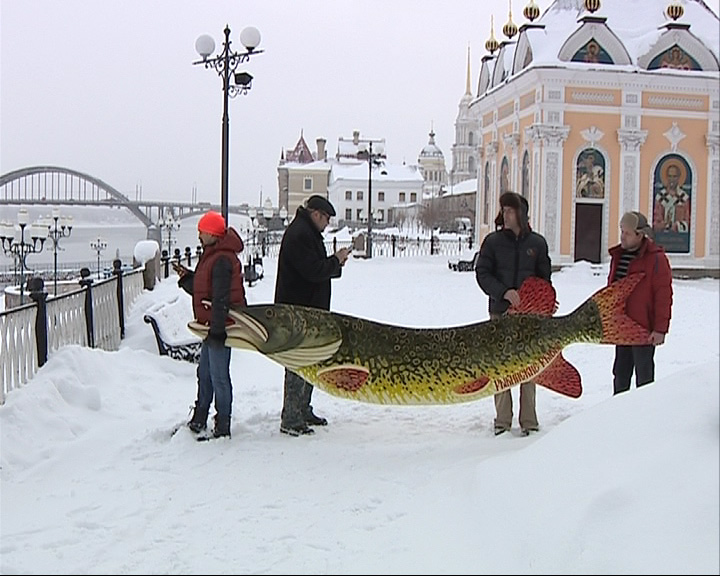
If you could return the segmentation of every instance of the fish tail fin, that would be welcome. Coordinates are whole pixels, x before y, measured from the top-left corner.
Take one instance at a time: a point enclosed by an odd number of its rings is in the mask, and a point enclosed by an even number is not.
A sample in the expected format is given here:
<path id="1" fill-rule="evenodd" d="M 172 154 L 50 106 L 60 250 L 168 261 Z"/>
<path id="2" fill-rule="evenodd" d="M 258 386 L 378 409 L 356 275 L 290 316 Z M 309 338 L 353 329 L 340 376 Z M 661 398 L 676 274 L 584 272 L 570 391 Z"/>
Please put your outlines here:
<path id="1" fill-rule="evenodd" d="M 644 273 L 636 273 L 625 277 L 596 292 L 588 301 L 596 304 L 602 326 L 602 337 L 599 343 L 621 345 L 644 345 L 649 343 L 649 331 L 629 317 L 625 311 L 627 299 L 637 285 L 644 278 Z"/>

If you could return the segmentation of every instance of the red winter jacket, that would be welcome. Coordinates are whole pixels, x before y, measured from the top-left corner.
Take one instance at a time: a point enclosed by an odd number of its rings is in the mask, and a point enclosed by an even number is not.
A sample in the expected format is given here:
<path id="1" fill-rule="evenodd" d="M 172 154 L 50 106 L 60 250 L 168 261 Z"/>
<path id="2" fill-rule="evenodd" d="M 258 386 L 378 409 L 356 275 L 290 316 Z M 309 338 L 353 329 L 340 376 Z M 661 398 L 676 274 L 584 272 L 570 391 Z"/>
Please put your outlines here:
<path id="1" fill-rule="evenodd" d="M 220 334 L 224 333 L 229 306 L 247 306 L 243 282 L 242 267 L 237 255 L 244 247 L 242 240 L 234 229 L 229 227 L 225 236 L 212 245 L 205 247 L 194 272 L 185 276 L 180 282 L 181 286 L 193 295 L 193 310 L 198 321 L 210 325 L 210 333 Z M 210 311 L 202 303 L 203 299 L 213 302 Z"/>
<path id="2" fill-rule="evenodd" d="M 637 255 L 629 264 L 627 275 L 639 272 L 644 272 L 645 276 L 635 288 L 628 298 L 626 305 L 626 313 L 634 320 L 650 331 L 655 331 L 663 334 L 667 334 L 671 317 L 672 299 L 673 295 L 672 286 L 672 275 L 670 265 L 662 247 L 646 237 L 640 247 Z M 609 250 L 611 257 L 608 285 L 613 281 L 619 260 L 623 250 L 619 244 Z"/>

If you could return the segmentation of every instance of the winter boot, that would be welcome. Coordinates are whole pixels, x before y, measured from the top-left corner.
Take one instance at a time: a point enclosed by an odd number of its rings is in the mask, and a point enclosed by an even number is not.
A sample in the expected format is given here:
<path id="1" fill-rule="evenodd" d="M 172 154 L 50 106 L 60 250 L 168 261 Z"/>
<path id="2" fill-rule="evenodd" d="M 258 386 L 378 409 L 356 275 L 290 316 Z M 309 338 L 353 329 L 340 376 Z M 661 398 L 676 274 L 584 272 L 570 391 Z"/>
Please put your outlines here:
<path id="1" fill-rule="evenodd" d="M 308 406 L 308 408 L 305 414 L 305 423 L 309 426 L 327 426 L 328 422 L 326 418 L 318 416 L 313 412 L 312 406 Z"/>
<path id="2" fill-rule="evenodd" d="M 196 405 L 193 411 L 193 414 L 191 419 L 187 425 L 190 430 L 195 433 L 199 433 L 206 429 L 207 427 L 208 409 L 201 409 Z"/>
<path id="3" fill-rule="evenodd" d="M 214 423 L 213 436 L 214 438 L 227 437 L 229 438 L 231 436 L 230 429 L 230 416 L 223 417 L 216 415 L 214 419 L 215 425 Z"/>
<path id="4" fill-rule="evenodd" d="M 317 416 L 313 411 L 311 404 L 311 398 L 314 390 L 314 386 L 306 382 L 302 392 L 301 407 L 306 425 L 311 426 L 327 426 L 327 419 Z"/>
<path id="5" fill-rule="evenodd" d="M 310 428 L 304 423 L 294 426 L 290 426 L 281 424 L 280 429 L 281 433 L 296 437 L 303 435 L 310 435 L 314 434 L 314 430 Z"/>

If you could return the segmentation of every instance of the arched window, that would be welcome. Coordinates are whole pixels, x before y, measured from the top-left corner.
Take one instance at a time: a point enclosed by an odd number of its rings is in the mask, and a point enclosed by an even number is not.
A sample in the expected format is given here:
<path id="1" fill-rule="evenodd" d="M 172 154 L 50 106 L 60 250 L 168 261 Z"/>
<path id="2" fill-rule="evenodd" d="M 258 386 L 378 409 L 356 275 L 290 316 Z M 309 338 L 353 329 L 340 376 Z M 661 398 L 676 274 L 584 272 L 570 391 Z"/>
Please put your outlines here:
<path id="1" fill-rule="evenodd" d="M 476 171 L 476 167 L 475 158 L 474 156 L 469 156 L 468 161 L 468 170 L 472 179 L 472 175 L 474 175 Z"/>
<path id="2" fill-rule="evenodd" d="M 473 146 L 474 144 L 474 134 L 471 130 L 468 135 L 468 145 Z"/>
<path id="3" fill-rule="evenodd" d="M 527 199 L 529 199 L 530 176 L 529 171 L 529 154 L 527 150 L 524 153 L 522 163 L 522 168 L 521 195 Z"/>
<path id="4" fill-rule="evenodd" d="M 504 156 L 501 162 L 500 181 L 500 194 L 509 191 L 510 187 L 509 185 L 510 181 L 509 168 L 508 158 Z"/>

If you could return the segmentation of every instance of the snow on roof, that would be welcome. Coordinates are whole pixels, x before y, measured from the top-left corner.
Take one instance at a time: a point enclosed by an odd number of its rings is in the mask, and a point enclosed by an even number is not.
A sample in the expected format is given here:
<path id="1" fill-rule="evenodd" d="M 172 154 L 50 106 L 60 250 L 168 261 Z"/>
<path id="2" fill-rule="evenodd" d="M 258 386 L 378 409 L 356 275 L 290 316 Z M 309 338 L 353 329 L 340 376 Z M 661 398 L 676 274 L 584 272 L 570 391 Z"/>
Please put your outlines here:
<path id="1" fill-rule="evenodd" d="M 423 181 L 422 175 L 416 166 L 395 164 L 388 163 L 384 163 L 373 171 L 373 179 L 380 179 L 383 181 Z M 355 164 L 345 163 L 333 163 L 331 170 L 330 181 L 333 182 L 340 179 L 347 180 L 355 180 L 364 181 L 368 179 L 368 163 L 364 161 Z"/>
<path id="2" fill-rule="evenodd" d="M 633 65 L 630 69 L 635 69 L 638 59 L 647 53 L 667 29 L 666 25 L 671 21 L 665 14 L 666 3 L 655 0 L 603 0 L 600 9 L 592 16 L 606 18 L 606 25 L 621 41 L 629 54 Z M 572 63 L 559 60 L 558 55 L 563 44 L 583 24 L 577 20 L 590 14 L 584 10 L 582 0 L 555 0 L 536 23 L 545 27 L 531 27 L 525 30 L 532 49 L 533 60 L 531 66 L 561 65 L 565 67 Z M 716 59 L 720 59 L 720 21 L 702 0 L 685 0 L 684 5 L 684 14 L 676 23 L 690 25 L 689 32 L 696 37 L 715 55 Z M 505 58 L 503 63 L 506 69 L 510 69 L 507 59 L 512 50 L 506 50 Z M 626 67 L 613 66 L 613 69 L 621 69 Z"/>
<path id="3" fill-rule="evenodd" d="M 330 162 L 323 160 L 318 160 L 308 163 L 292 162 L 288 162 L 283 165 L 282 164 L 282 168 L 291 169 L 299 169 L 303 171 L 312 171 L 314 170 L 327 172 L 330 167 Z"/>
<path id="4" fill-rule="evenodd" d="M 477 178 L 472 178 L 454 184 L 446 190 L 445 196 L 452 195 L 458 195 L 472 193 L 477 193 Z"/>

